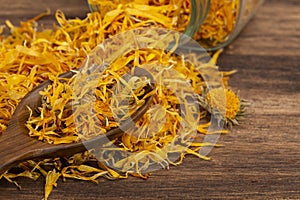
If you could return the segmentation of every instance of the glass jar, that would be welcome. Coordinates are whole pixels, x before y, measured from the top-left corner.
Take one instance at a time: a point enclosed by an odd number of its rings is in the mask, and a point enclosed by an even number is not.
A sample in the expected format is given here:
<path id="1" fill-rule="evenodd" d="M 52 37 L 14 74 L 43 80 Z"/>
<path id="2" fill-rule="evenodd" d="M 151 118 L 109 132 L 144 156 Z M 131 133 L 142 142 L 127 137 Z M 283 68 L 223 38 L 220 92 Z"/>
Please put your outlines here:
<path id="1" fill-rule="evenodd" d="M 257 9 L 265 0 L 210 0 L 209 5 L 209 12 L 204 21 L 193 35 L 191 35 L 194 39 L 200 43 L 200 45 L 208 50 L 216 50 L 224 47 L 231 43 L 239 34 L 253 16 Z M 191 19 L 198 16 L 191 15 Z"/>
<path id="2" fill-rule="evenodd" d="M 224 47 L 231 43 L 235 39 L 252 17 L 258 7 L 262 4 L 264 0 L 87 0 L 91 11 L 95 11 L 100 12 L 103 16 L 108 12 L 120 6 L 128 5 L 133 2 L 139 4 L 144 4 L 148 6 L 156 6 L 177 5 L 180 9 L 188 11 L 180 11 L 181 14 L 177 16 L 177 23 L 183 20 L 182 26 L 178 25 L 175 29 L 186 34 L 196 40 L 204 49 L 211 51 L 219 49 Z M 183 4 L 186 7 L 181 8 Z M 187 16 L 188 20 L 184 20 Z M 171 27 L 163 27 L 167 29 Z M 145 13 L 145 10 L 141 11 Z M 174 21 L 175 18 L 171 20 Z"/>

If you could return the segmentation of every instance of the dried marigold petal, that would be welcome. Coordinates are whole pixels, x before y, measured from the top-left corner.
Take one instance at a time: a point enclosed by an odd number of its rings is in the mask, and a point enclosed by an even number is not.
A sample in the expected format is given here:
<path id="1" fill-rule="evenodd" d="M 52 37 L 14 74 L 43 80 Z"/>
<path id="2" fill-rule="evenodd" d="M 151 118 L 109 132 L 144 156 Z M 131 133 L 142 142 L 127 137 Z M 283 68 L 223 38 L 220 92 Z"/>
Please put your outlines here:
<path id="1" fill-rule="evenodd" d="M 45 192 L 44 199 L 47 200 L 51 192 L 52 192 L 53 186 L 55 187 L 57 186 L 57 182 L 58 178 L 62 175 L 60 173 L 56 172 L 55 168 L 53 171 L 49 171 L 46 177 L 45 190 Z"/>

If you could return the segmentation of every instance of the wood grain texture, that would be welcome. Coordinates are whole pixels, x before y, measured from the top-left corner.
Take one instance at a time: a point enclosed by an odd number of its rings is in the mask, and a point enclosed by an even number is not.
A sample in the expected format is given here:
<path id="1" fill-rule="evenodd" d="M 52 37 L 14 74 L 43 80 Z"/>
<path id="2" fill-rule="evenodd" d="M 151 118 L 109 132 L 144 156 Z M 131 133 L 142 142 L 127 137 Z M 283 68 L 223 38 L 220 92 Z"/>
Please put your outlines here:
<path id="1" fill-rule="evenodd" d="M 70 180 L 58 183 L 58 188 L 51 194 L 50 199 L 187 199 L 300 199 L 300 58 L 300 0 L 266 0 L 265 4 L 259 9 L 257 14 L 231 46 L 226 48 L 219 61 L 222 70 L 238 69 L 238 73 L 233 76 L 230 83 L 233 89 L 239 91 L 240 96 L 248 100 L 251 104 L 247 117 L 239 127 L 234 127 L 231 133 L 221 137 L 220 141 L 225 147 L 215 149 L 210 155 L 213 161 L 204 161 L 191 156 L 187 157 L 182 165 L 165 170 L 155 171 L 147 181 L 131 177 L 125 180 L 109 181 L 101 178 L 99 184 Z M 57 7 L 64 11 L 68 17 L 84 17 L 88 9 L 84 0 L 47 0 L 27 1 L 15 0 L 13 5 L 9 0 L 0 0 L 1 9 L 0 18 L 2 25 L 5 19 L 10 19 L 16 23 L 20 20 L 29 19 L 50 6 L 54 12 Z M 41 178 L 35 182 L 27 179 L 17 178 L 22 187 L 20 191 L 13 185 L 2 180 L 0 182 L 0 199 L 41 199 L 43 195 L 43 187 L 44 179 Z M 44 19 L 45 24 L 50 25 L 53 21 L 52 16 Z"/>

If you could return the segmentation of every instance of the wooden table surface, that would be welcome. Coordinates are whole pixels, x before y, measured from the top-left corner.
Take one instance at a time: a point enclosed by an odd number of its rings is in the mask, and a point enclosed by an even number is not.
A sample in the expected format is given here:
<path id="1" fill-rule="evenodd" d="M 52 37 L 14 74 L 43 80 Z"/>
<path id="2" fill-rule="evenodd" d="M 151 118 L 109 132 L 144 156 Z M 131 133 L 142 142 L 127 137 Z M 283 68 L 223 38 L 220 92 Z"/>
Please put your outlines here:
<path id="1" fill-rule="evenodd" d="M 182 165 L 165 170 L 155 171 L 147 181 L 131 177 L 125 180 L 109 181 L 101 178 L 98 185 L 93 183 L 71 180 L 65 182 L 59 181 L 58 186 L 51 195 L 49 199 L 226 199 L 300 199 L 300 58 L 300 0 L 266 0 L 265 4 L 259 9 L 256 15 L 239 37 L 230 47 L 226 48 L 219 61 L 222 70 L 238 69 L 238 73 L 233 76 L 230 83 L 234 90 L 238 90 L 241 97 L 250 101 L 252 105 L 248 110 L 248 116 L 239 126 L 234 128 L 230 134 L 222 136 L 220 142 L 226 147 L 215 149 L 210 155 L 213 161 L 206 161 L 190 156 L 185 159 Z M 84 17 L 88 11 L 86 0 L 13 0 L 0 0 L 0 25 L 8 18 L 15 24 L 22 20 L 29 19 L 50 7 L 53 12 L 58 8 L 65 11 L 67 18 Z M 44 178 L 40 178 L 37 182 L 23 178 L 17 179 L 23 190 L 18 190 L 14 185 L 5 181 L 0 180 L 0 199 L 42 199 Z M 42 20 L 44 24 L 48 25 L 54 22 L 53 17 L 47 17 Z"/>

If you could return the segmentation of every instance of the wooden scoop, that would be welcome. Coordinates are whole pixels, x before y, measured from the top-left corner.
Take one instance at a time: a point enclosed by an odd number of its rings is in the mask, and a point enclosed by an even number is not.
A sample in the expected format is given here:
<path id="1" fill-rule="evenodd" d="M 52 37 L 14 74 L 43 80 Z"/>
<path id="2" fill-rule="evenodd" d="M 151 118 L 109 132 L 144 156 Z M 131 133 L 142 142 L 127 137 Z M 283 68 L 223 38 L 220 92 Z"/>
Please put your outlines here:
<path id="1" fill-rule="evenodd" d="M 80 152 L 86 151 L 88 147 L 99 144 L 99 142 L 105 138 L 107 142 L 107 138 L 111 140 L 118 137 L 132 125 L 132 121 L 136 122 L 139 118 L 140 119 L 147 110 L 152 100 L 152 96 L 148 97 L 144 105 L 138 109 L 126 124 L 126 120 L 121 124 L 122 130 L 120 127 L 112 129 L 105 134 L 86 141 L 77 143 L 53 145 L 45 143 L 33 138 L 28 135 L 29 130 L 26 128 L 25 124 L 29 117 L 30 112 L 27 106 L 29 106 L 33 110 L 41 105 L 41 96 L 39 92 L 45 89 L 52 82 L 48 80 L 42 83 L 36 87 L 24 97 L 18 105 L 11 119 L 5 132 L 0 137 L 0 176 L 11 167 L 23 161 L 40 158 L 48 158 L 70 156 Z M 62 78 L 71 78 L 75 73 L 70 71 L 61 75 Z M 145 70 L 141 71 L 144 76 L 145 74 Z M 141 70 L 139 70 L 139 74 L 140 76 Z M 146 74 L 149 78 L 149 73 Z"/>

